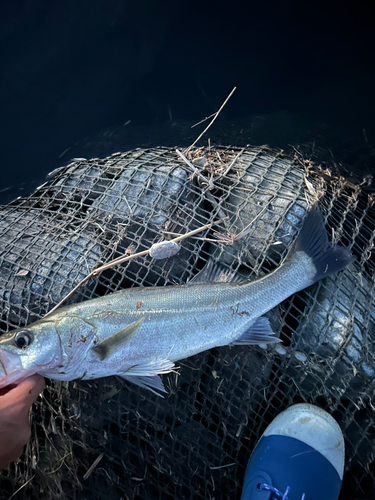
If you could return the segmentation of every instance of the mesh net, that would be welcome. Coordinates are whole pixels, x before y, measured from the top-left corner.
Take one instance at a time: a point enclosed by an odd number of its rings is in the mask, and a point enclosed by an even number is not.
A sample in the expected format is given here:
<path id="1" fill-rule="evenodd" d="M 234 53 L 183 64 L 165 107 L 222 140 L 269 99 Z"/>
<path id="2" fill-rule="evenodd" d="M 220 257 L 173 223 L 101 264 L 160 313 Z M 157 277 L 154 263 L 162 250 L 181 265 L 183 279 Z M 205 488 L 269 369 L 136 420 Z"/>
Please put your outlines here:
<path id="1" fill-rule="evenodd" d="M 43 395 L 33 407 L 31 440 L 21 461 L 1 474 L 1 498 L 51 499 L 115 498 L 134 499 L 223 499 L 240 497 L 246 464 L 256 441 L 275 416 L 294 402 L 313 402 L 331 413 L 341 426 L 346 441 L 346 466 L 341 499 L 371 498 L 375 481 L 375 342 L 374 263 L 375 211 L 371 197 L 358 186 L 297 156 L 289 156 L 266 147 L 253 148 L 218 147 L 194 149 L 185 154 L 190 166 L 171 148 L 139 149 L 101 159 L 75 159 L 72 163 L 51 173 L 47 182 L 27 198 L 20 198 L 0 209 L 0 272 L 1 330 L 5 332 L 41 318 L 93 269 L 123 254 L 131 255 L 215 221 L 221 222 L 181 241 L 178 254 L 160 261 L 147 255 L 132 259 L 89 280 L 70 297 L 69 304 L 132 286 L 159 286 L 185 283 L 212 258 L 249 279 L 269 272 L 282 262 L 308 210 L 317 198 L 334 241 L 350 248 L 358 260 L 344 271 L 289 298 L 268 314 L 274 329 L 284 342 L 267 348 L 239 346 L 214 349 L 181 361 L 179 373 L 162 376 L 168 393 L 164 399 L 115 377 L 70 383 L 49 381 Z"/>

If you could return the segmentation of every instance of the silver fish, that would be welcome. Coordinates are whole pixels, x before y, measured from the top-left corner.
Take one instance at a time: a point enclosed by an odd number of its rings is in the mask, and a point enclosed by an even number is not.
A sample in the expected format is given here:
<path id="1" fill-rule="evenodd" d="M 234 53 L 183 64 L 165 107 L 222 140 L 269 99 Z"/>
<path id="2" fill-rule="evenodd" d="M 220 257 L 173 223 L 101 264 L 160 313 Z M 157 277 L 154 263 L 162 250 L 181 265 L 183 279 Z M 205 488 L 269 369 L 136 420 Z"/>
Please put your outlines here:
<path id="1" fill-rule="evenodd" d="M 342 269 L 355 259 L 346 248 L 329 244 L 321 213 L 313 206 L 287 258 L 281 266 L 261 279 L 251 282 L 242 282 L 211 263 L 186 285 L 127 289 L 105 296 L 62 308 L 25 328 L 17 329 L 0 336 L 0 387 L 17 382 L 34 373 L 57 380 L 91 379 L 113 375 L 117 375 L 157 393 L 165 391 L 159 375 L 173 370 L 177 361 L 214 347 L 232 344 L 247 344 L 270 343 L 279 341 L 272 331 L 268 319 L 262 316 L 289 296 Z"/>

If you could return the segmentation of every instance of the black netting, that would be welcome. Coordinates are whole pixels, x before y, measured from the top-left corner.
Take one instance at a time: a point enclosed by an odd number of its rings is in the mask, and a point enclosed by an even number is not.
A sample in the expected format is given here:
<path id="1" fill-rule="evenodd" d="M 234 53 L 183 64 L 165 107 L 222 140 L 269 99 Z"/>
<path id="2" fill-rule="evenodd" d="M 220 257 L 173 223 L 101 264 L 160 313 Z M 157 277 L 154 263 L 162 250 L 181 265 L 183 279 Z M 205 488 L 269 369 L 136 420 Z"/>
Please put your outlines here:
<path id="1" fill-rule="evenodd" d="M 283 343 L 272 347 L 226 347 L 212 350 L 182 361 L 179 373 L 162 377 L 168 392 L 165 399 L 115 378 L 65 383 L 51 381 L 33 409 L 33 437 L 20 463 L 1 474 L 2 498 L 53 499 L 113 498 L 140 499 L 216 499 L 239 498 L 246 464 L 257 439 L 274 417 L 292 403 L 308 401 L 328 410 L 340 424 L 346 440 L 346 470 L 340 499 L 370 498 L 374 492 L 375 396 L 375 342 L 374 258 L 375 212 L 371 198 L 358 186 L 313 165 L 298 154 L 294 157 L 266 148 L 198 148 L 184 154 L 199 173 L 198 177 L 174 149 L 160 148 L 136 150 L 102 159 L 77 160 L 53 173 L 48 181 L 29 197 L 19 199 L 0 209 L 0 276 L 1 330 L 5 332 L 41 318 L 93 269 L 123 254 L 130 255 L 216 220 L 222 222 L 180 242 L 180 251 L 169 259 L 157 260 L 147 255 L 131 260 L 88 281 L 68 300 L 70 304 L 131 286 L 184 284 L 212 258 L 247 278 L 264 274 L 281 264 L 309 208 L 318 199 L 334 241 L 347 246 L 358 257 L 355 263 L 342 272 L 294 295 L 268 314 Z"/>

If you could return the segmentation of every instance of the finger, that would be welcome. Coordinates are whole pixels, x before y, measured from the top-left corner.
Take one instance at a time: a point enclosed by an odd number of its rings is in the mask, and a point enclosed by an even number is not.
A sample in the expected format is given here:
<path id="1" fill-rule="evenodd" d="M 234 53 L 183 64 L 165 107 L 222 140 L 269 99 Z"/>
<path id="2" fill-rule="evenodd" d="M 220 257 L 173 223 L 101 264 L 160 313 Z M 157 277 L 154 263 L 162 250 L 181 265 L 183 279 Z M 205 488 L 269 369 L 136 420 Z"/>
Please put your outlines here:
<path id="1" fill-rule="evenodd" d="M 2 396 L 6 394 L 11 390 L 15 388 L 17 384 L 11 384 L 7 386 L 0 389 L 0 396 Z"/>
<path id="2" fill-rule="evenodd" d="M 17 386 L 12 392 L 16 391 L 15 392 L 18 398 L 26 403 L 30 405 L 36 400 L 38 396 L 43 390 L 45 385 L 45 381 L 43 377 L 39 375 L 35 374 L 21 381 Z"/>
<path id="3" fill-rule="evenodd" d="M 14 403 L 22 403 L 26 407 L 30 407 L 31 405 L 42 391 L 44 387 L 45 383 L 44 378 L 39 375 L 33 375 L 21 381 L 16 387 L 12 389 L 6 394 L 1 398 L 9 398 Z"/>
<path id="4" fill-rule="evenodd" d="M 24 450 L 24 445 L 20 446 L 19 446 L 12 450 L 4 454 L 0 454 L 0 471 L 4 469 L 10 465 L 10 463 L 11 463 L 18 460 L 22 454 Z"/>
<path id="5" fill-rule="evenodd" d="M 38 375 L 34 375 L 22 381 L 15 387 L 6 394 L 0 397 L 0 406 L 1 420 L 5 423 L 11 424 L 11 423 L 24 426 L 28 426 L 30 407 L 44 387 L 44 378 Z"/>

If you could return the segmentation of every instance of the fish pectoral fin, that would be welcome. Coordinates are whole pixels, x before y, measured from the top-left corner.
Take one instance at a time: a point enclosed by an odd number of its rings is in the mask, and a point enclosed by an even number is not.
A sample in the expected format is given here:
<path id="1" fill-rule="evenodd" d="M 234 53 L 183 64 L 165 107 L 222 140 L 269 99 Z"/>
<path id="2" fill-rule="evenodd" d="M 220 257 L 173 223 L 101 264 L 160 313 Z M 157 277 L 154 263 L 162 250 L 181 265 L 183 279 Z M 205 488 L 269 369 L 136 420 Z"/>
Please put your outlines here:
<path id="1" fill-rule="evenodd" d="M 146 363 L 133 366 L 127 370 L 119 373 L 119 376 L 141 387 L 149 389 L 152 392 L 160 397 L 163 397 L 158 391 L 166 393 L 166 391 L 160 377 L 156 374 L 164 374 L 172 372 L 175 365 L 172 361 L 165 359 L 156 359 Z"/>
<path id="2" fill-rule="evenodd" d="M 112 352 L 117 351 L 124 343 L 128 341 L 129 335 L 136 331 L 142 324 L 145 318 L 144 317 L 130 324 L 123 328 L 93 347 L 93 351 L 99 356 L 100 360 L 104 360 L 110 356 Z"/>
<path id="3" fill-rule="evenodd" d="M 160 376 L 143 376 L 143 377 L 127 375 L 118 375 L 122 378 L 140 387 L 145 388 L 149 390 L 153 393 L 162 398 L 165 397 L 159 392 L 167 393 Z"/>
<path id="4" fill-rule="evenodd" d="M 275 336 L 270 324 L 268 318 L 262 316 L 255 321 L 238 339 L 231 343 L 231 345 L 253 345 L 269 343 L 273 343 L 282 342 L 279 338 Z"/>

